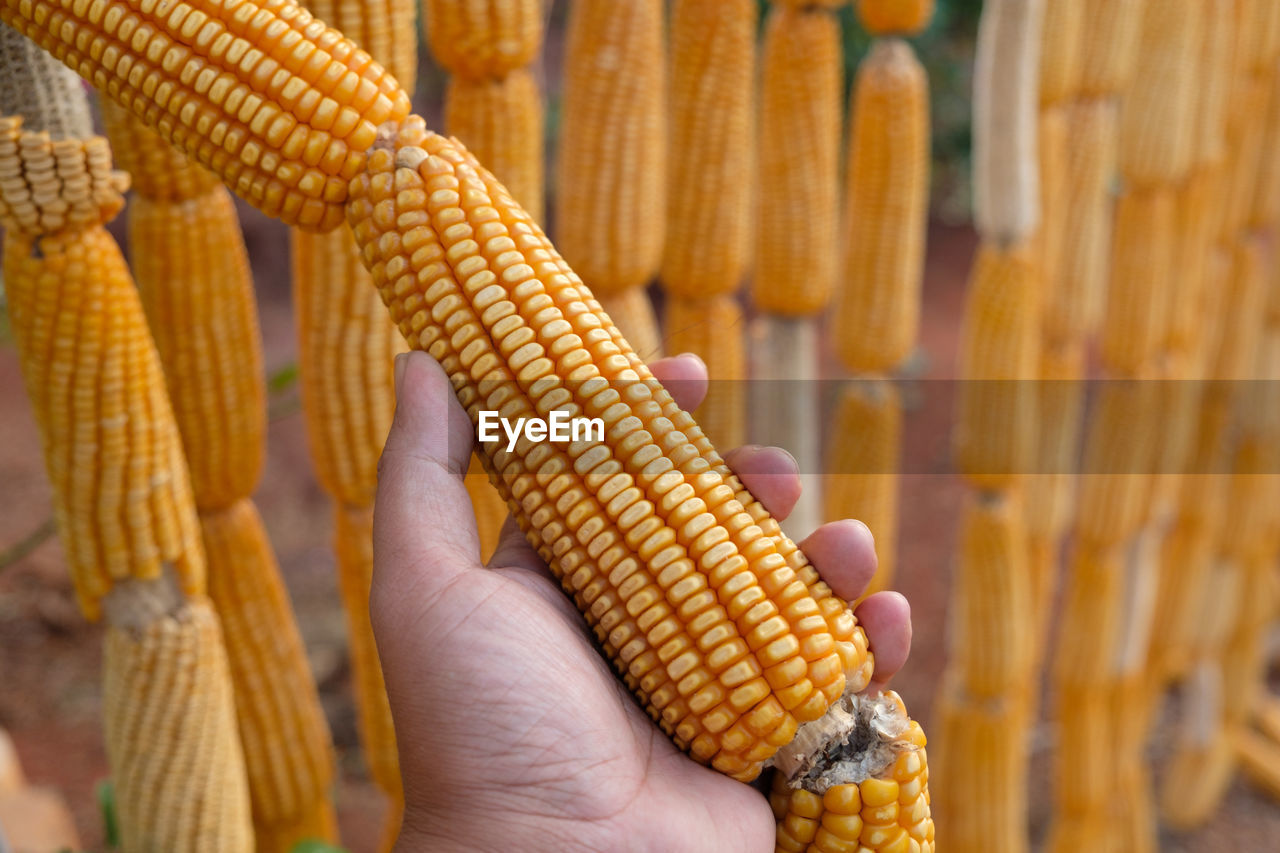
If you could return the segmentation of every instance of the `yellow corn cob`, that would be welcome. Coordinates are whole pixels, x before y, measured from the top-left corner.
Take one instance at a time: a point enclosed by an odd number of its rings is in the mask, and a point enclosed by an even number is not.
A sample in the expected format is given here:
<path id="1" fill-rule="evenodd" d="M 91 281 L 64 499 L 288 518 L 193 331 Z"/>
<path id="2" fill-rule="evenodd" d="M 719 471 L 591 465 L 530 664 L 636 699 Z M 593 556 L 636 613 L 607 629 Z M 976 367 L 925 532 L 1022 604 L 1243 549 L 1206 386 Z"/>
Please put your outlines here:
<path id="1" fill-rule="evenodd" d="M 543 200 L 543 160 L 544 156 L 542 95 L 533 74 L 526 69 L 518 69 L 498 79 L 473 80 L 456 76 L 450 79 L 446 92 L 444 120 L 450 134 L 457 137 L 487 163 L 516 199 L 540 217 Z"/>
<path id="2" fill-rule="evenodd" d="M 1039 375 L 1040 381 L 1037 390 L 1038 412 L 1034 476 L 1027 478 L 1027 525 L 1032 538 L 1056 541 L 1069 530 L 1073 519 L 1080 438 L 1082 430 L 1085 399 L 1085 352 L 1082 344 L 1061 347 L 1049 344 L 1041 347 Z"/>
<path id="3" fill-rule="evenodd" d="M 1126 88 L 1134 72 L 1144 12 L 1149 0 L 1082 0 L 1089 37 L 1084 40 L 1080 96 L 1088 98 L 1105 98 L 1121 92 Z"/>
<path id="4" fill-rule="evenodd" d="M 389 307 L 412 345 L 429 350 L 455 379 L 461 400 L 475 420 L 481 408 L 497 408 L 510 418 L 534 405 L 600 413 L 609 425 L 634 414 L 633 431 L 624 444 L 579 444 L 566 449 L 520 442 L 513 451 L 482 444 L 486 467 L 505 496 L 521 508 L 516 518 L 586 613 L 603 644 L 654 717 L 694 756 L 742 779 L 756 776 L 762 762 L 793 737 L 797 723 L 818 719 L 846 688 L 868 681 L 863 635 L 840 600 L 834 598 L 762 509 L 756 509 L 689 417 L 677 409 L 531 220 L 465 151 L 414 123 L 402 125 L 393 144 L 373 155 L 370 172 L 355 185 L 351 222 Z M 456 310 L 452 335 L 428 319 L 437 304 Z M 716 589 L 732 597 L 727 610 L 716 604 Z M 620 398 L 605 380 L 622 383 Z"/>
<path id="5" fill-rule="evenodd" d="M 597 295 L 608 296 L 645 285 L 658 271 L 663 250 L 666 179 L 666 123 L 662 1 L 656 0 L 617 3 L 612 0 L 573 0 L 569 15 L 562 109 L 563 117 L 557 179 L 558 242 L 566 256 Z"/>
<path id="6" fill-rule="evenodd" d="M 1268 248 L 1260 235 L 1251 235 L 1240 238 L 1233 252 L 1231 274 L 1223 293 L 1226 304 L 1223 329 L 1209 375 L 1211 378 L 1223 380 L 1247 380 L 1255 377 L 1256 354 L 1260 343 L 1261 321 L 1267 310 L 1266 277 L 1270 259 Z"/>
<path id="7" fill-rule="evenodd" d="M 544 12 L 542 0 L 506 0 L 496 3 L 491 0 L 424 0 L 422 20 L 424 34 L 436 59 L 453 74 L 473 80 L 501 78 L 533 61 L 542 45 Z M 352 32 L 335 22 L 336 26 L 354 36 Z M 377 21 L 377 15 L 368 15 L 371 21 Z M 372 55 L 380 55 L 370 46 Z M 501 173 L 495 170 L 499 178 L 505 180 Z"/>
<path id="8" fill-rule="evenodd" d="M 879 39 L 858 70 L 850 111 L 854 118 L 849 145 L 849 181 L 842 285 L 836 297 L 836 351 L 848 369 L 857 372 L 887 372 L 908 356 L 917 339 L 924 260 L 929 184 L 928 78 L 908 43 L 895 39 Z"/>
<path id="9" fill-rule="evenodd" d="M 1040 207 L 1036 133 L 1041 32 L 1045 0 L 989 0 L 984 5 L 980 22 L 974 71 L 973 118 L 973 167 L 974 223 L 982 238 L 1004 246 L 1020 243 L 1033 234 L 1038 226 Z"/>
<path id="10" fill-rule="evenodd" d="M 34 4 L 8 0 L 0 8 L 0 19 L 33 40 L 142 119 L 190 157 L 217 173 L 232 189 L 266 213 L 304 227 L 327 230 L 340 223 L 349 180 L 360 170 L 379 123 L 406 117 L 410 101 L 390 75 L 336 31 L 324 27 L 292 0 L 267 0 L 229 7 L 204 0 L 164 7 L 154 0 L 130 8 L 117 3 L 90 4 L 76 11 L 69 0 L 40 0 Z"/>
<path id="11" fill-rule="evenodd" d="M 1139 37 L 1136 62 L 1139 69 L 1125 93 L 1120 124 L 1120 169 L 1131 191 L 1180 181 L 1190 170 L 1196 151 L 1197 122 L 1195 89 L 1200 72 L 1203 10 L 1207 8 L 1201 0 L 1167 0 L 1147 4 Z"/>
<path id="12" fill-rule="evenodd" d="M 180 202 L 208 192 L 220 184 L 212 173 L 193 163 L 177 149 L 167 143 L 119 104 L 103 99 L 101 103 L 103 121 L 118 167 L 130 175 L 130 185 L 138 197 L 157 202 Z"/>
<path id="13" fill-rule="evenodd" d="M 1263 137 L 1262 150 L 1267 153 L 1258 160 L 1257 184 L 1248 223 L 1250 227 L 1264 229 L 1280 221 L 1280 169 L 1270 155 L 1280 143 L 1280 72 L 1273 72 L 1270 76 L 1270 97 Z"/>
<path id="14" fill-rule="evenodd" d="M 865 380 L 851 383 L 843 390 L 833 424 L 826 455 L 826 474 L 824 478 L 824 509 L 827 520 L 855 518 L 864 522 L 874 534 L 878 568 L 867 592 L 890 588 L 895 575 L 898 537 L 899 461 L 902 437 L 902 413 L 899 393 L 889 380 Z"/>
<path id="15" fill-rule="evenodd" d="M 663 346 L 655 310 L 646 289 L 638 287 L 601 297 L 600 302 L 603 309 L 632 344 L 636 352 L 648 362 L 663 357 Z"/>
<path id="16" fill-rule="evenodd" d="M 473 456 L 465 480 L 466 486 L 476 520 L 482 560 L 488 561 L 493 554 L 499 539 L 499 535 L 508 515 L 508 508 L 502 498 L 490 483 L 477 456 Z"/>
<path id="17" fill-rule="evenodd" d="M 1084 101 L 1071 103 L 1065 108 L 1069 137 L 1066 162 L 1065 199 L 1060 211 L 1046 211 L 1046 229 L 1061 221 L 1062 239 L 1058 267 L 1045 270 L 1052 278 L 1046 283 L 1041 325 L 1049 345 L 1069 345 L 1090 335 L 1100 325 L 1110 272 L 1113 212 L 1112 189 L 1116 166 L 1117 123 L 1115 105 L 1106 101 Z M 1054 180 L 1051 173 L 1046 175 L 1046 183 Z M 1051 186 L 1046 186 L 1046 193 L 1053 193 Z"/>
<path id="18" fill-rule="evenodd" d="M 856 5 L 859 19 L 862 25 L 870 34 L 878 36 L 891 35 L 915 35 L 926 27 L 933 16 L 935 8 L 935 0 L 857 0 Z"/>
<path id="19" fill-rule="evenodd" d="M 667 235 L 661 274 L 667 293 L 685 300 L 701 300 L 735 291 L 741 283 L 749 250 L 753 188 L 754 81 L 757 4 L 751 0 L 681 0 L 673 6 L 671 25 L 672 74 L 671 83 L 671 150 L 683 153 L 671 161 L 667 199 Z M 481 150 L 476 155 L 487 163 Z"/>
<path id="20" fill-rule="evenodd" d="M 1229 119 L 1226 137 L 1228 173 L 1225 206 L 1221 222 L 1222 229 L 1219 239 L 1229 242 L 1248 225 L 1252 213 L 1261 165 L 1265 152 L 1267 118 L 1272 91 L 1270 78 L 1254 78 L 1234 82 L 1233 90 L 1241 105 L 1233 110 L 1234 122 Z"/>
<path id="21" fill-rule="evenodd" d="M 1163 342 L 1168 319 L 1168 301 L 1162 294 L 1175 272 L 1178 226 L 1176 193 L 1164 185 L 1148 189 L 1127 191 L 1119 198 L 1116 206 L 1112 269 L 1100 346 L 1102 360 L 1109 369 L 1122 376 L 1139 376 L 1154 362 Z"/>
<path id="22" fill-rule="evenodd" d="M 1040 228 L 1036 236 L 1035 252 L 1038 258 L 1042 282 L 1040 331 L 1047 334 L 1051 325 L 1055 327 L 1070 326 L 1071 322 L 1049 317 L 1057 311 L 1064 311 L 1071 315 L 1080 315 L 1084 306 L 1063 304 L 1084 295 L 1078 292 L 1053 293 L 1053 288 L 1064 283 L 1064 247 L 1070 225 L 1067 220 L 1070 174 L 1068 164 L 1070 158 L 1071 132 L 1067 106 L 1041 107 L 1038 122 L 1038 157 L 1042 204 Z M 1064 347 L 1079 343 L 1075 337 L 1049 337 L 1049 345 Z"/>
<path id="23" fill-rule="evenodd" d="M 1194 89 L 1195 105 L 1192 111 L 1196 123 L 1195 162 L 1203 165 L 1220 163 L 1226 155 L 1226 134 L 1228 108 L 1231 104 L 1232 76 L 1234 70 L 1233 51 L 1235 32 L 1234 18 L 1230 11 L 1231 0 L 1210 6 L 1202 15 L 1202 28 L 1198 66 L 1200 73 Z"/>
<path id="24" fill-rule="evenodd" d="M 1080 495 L 1077 508 L 1076 533 L 1096 545 L 1111 545 L 1124 541 L 1137 532 L 1147 517 L 1152 479 L 1149 474 L 1155 461 L 1160 432 L 1160 394 L 1155 382 L 1106 380 L 1099 387 L 1086 431 L 1082 470 L 1085 475 L 1079 484 Z"/>
<path id="25" fill-rule="evenodd" d="M 694 414 L 706 435 L 717 446 L 736 447 L 745 443 L 746 361 L 743 315 L 735 297 L 719 296 L 705 300 L 689 301 L 673 296 L 666 301 L 666 348 L 673 354 L 688 352 L 698 355 L 706 364 L 710 383 L 707 396 Z"/>
<path id="26" fill-rule="evenodd" d="M 1234 757 L 1244 775 L 1256 786 L 1260 788 L 1273 799 L 1280 798 L 1280 743 L 1268 733 L 1260 733 L 1249 728 L 1242 728 L 1232 732 L 1232 744 L 1234 748 Z"/>
<path id="27" fill-rule="evenodd" d="M 1215 215 L 1221 211 L 1221 169 L 1201 168 L 1195 171 L 1177 191 L 1176 204 L 1175 270 L 1174 287 L 1167 287 L 1167 317 L 1161 349 L 1167 354 L 1175 353 L 1186 357 L 1191 363 L 1189 370 L 1202 360 L 1201 354 L 1206 347 L 1206 313 L 1208 308 L 1206 288 L 1210 287 L 1214 272 L 1211 265 L 1216 233 Z"/>
<path id="28" fill-rule="evenodd" d="M 1034 453 L 1036 403 L 1033 379 L 1038 374 L 1036 336 L 1038 313 L 1038 272 L 1027 248 L 1000 249 L 985 243 L 979 248 L 971 275 L 961 345 L 961 375 L 965 377 L 960 394 L 953 449 L 957 468 L 974 487 L 998 491 L 1011 485 L 1028 470 Z"/>
<path id="29" fill-rule="evenodd" d="M 20 131 L 20 118 L 0 118 L 0 169 L 16 171 L 15 187 L 5 186 L 2 216 L 5 227 L 4 276 L 9 309 L 55 495 L 56 516 L 82 610 L 96 619 L 101 597 L 120 579 L 157 577 L 165 563 L 174 567 L 186 592 L 195 593 L 204 587 L 204 563 L 198 558 L 199 544 L 186 466 L 155 349 L 132 281 L 114 240 L 98 225 L 53 233 L 24 230 L 23 203 L 34 209 L 33 227 L 46 218 L 40 208 L 59 206 L 59 193 L 83 194 L 83 216 L 110 214 L 119 209 L 121 180 L 110 174 L 110 154 L 104 139 L 50 142 L 47 135 Z M 94 448 L 94 463 L 83 461 L 88 448 Z M 59 221 L 69 221 L 72 215 L 58 212 Z"/>
<path id="30" fill-rule="evenodd" d="M 209 593 L 220 615 L 225 631 L 239 723 L 260 851 L 274 850 L 286 853 L 301 839 L 336 839 L 336 828 L 328 791 L 333 779 L 333 760 L 328 728 L 315 693 L 305 652 L 274 556 L 254 504 L 244 498 L 227 509 L 201 516 L 209 567 Z"/>
<path id="31" fill-rule="evenodd" d="M 1015 853 L 1029 849 L 1025 822 L 1028 794 L 1026 782 L 1026 713 L 1016 700 L 987 703 L 972 700 L 950 685 L 944 687 L 936 706 L 939 735 L 933 757 L 936 777 L 943 780 L 935 799 L 940 849 L 960 851 L 990 851 L 994 853 Z"/>
<path id="32" fill-rule="evenodd" d="M 832 13 L 820 8 L 801 9 L 782 5 L 769 11 L 762 53 L 761 137 L 759 147 L 759 213 L 757 217 L 756 255 L 751 294 L 755 307 L 773 314 L 803 317 L 823 310 L 833 292 L 838 256 L 838 164 L 841 129 L 841 47 L 839 22 Z"/>
<path id="33" fill-rule="evenodd" d="M 1083 72 L 1086 37 L 1091 40 L 1099 36 L 1087 16 L 1085 0 L 1046 0 L 1041 40 L 1040 83 L 1039 99 L 1042 106 L 1058 105 L 1077 96 Z"/>
<path id="34" fill-rule="evenodd" d="M 970 701 L 1011 701 L 1029 687 L 1031 655 L 1034 630 L 1027 563 L 1029 554 L 1022 500 L 1015 494 L 969 493 L 962 512 L 959 556 L 950 611 L 949 674 Z"/>
<path id="35" fill-rule="evenodd" d="M 1098 661 L 1109 660 L 1112 650 L 1118 645 L 1122 629 L 1120 607 L 1123 583 L 1123 555 L 1118 548 L 1095 546 L 1086 539 L 1074 545 L 1064 588 L 1062 614 L 1057 637 L 1054 664 L 1054 682 L 1060 687 L 1085 689 L 1098 683 Z"/>
<path id="36" fill-rule="evenodd" d="M 345 36 L 378 61 L 406 93 L 413 93 L 416 84 L 418 35 L 414 22 L 418 4 L 412 0 L 383 0 L 377 3 L 365 2 L 350 3 L 343 0 L 307 0 L 302 5 L 314 16 Z"/>
<path id="37" fill-rule="evenodd" d="M 110 614 L 104 647 L 104 703 L 105 745 L 111 767 L 122 850 L 163 850 L 217 853 L 253 850 L 249 799 L 236 729 L 232 689 L 218 621 L 208 601 L 199 597 L 183 603 L 173 590 L 175 605 L 157 614 L 146 613 L 140 601 L 124 602 L 141 587 L 157 585 L 158 581 L 124 583 L 111 595 L 117 607 L 140 610 L 138 621 Z"/>
<path id="38" fill-rule="evenodd" d="M 841 853 L 852 850 L 879 853 L 934 850 L 934 827 L 927 784 L 929 773 L 924 734 L 917 723 L 907 720 L 898 695 L 887 691 L 879 701 L 896 705 L 906 725 L 896 731 L 876 732 L 882 740 L 881 748 L 888 753 L 881 758 L 882 767 L 859 780 L 830 785 L 817 792 L 788 789 L 782 774 L 776 774 L 769 798 L 778 824 L 775 850 L 779 853 Z"/>

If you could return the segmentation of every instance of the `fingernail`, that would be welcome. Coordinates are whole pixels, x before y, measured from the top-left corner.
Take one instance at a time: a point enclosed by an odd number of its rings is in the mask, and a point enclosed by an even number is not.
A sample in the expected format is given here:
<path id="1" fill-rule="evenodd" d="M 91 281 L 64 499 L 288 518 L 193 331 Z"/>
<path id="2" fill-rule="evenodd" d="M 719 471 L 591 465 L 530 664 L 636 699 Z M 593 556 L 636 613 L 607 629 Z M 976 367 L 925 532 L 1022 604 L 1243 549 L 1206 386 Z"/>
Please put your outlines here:
<path id="1" fill-rule="evenodd" d="M 397 399 L 401 396 L 401 390 L 409 353 L 405 352 L 397 355 L 394 360 L 393 377 L 394 375 L 394 388 Z"/>

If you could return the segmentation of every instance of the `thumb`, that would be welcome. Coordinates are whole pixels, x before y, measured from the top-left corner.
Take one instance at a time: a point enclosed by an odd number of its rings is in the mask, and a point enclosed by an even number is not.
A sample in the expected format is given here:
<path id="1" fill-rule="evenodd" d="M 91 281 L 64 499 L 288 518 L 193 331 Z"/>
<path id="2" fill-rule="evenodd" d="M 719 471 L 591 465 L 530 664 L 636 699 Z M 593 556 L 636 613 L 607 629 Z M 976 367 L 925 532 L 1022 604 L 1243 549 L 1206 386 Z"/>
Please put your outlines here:
<path id="1" fill-rule="evenodd" d="M 463 480 L 475 440 L 472 424 L 457 400 L 445 372 L 429 354 L 415 351 L 397 356 L 395 367 L 397 407 L 379 465 L 374 521 L 374 571 L 371 590 L 376 611 L 379 603 L 403 602 L 408 607 L 430 601 L 464 572 L 482 566 L 473 510 Z"/>

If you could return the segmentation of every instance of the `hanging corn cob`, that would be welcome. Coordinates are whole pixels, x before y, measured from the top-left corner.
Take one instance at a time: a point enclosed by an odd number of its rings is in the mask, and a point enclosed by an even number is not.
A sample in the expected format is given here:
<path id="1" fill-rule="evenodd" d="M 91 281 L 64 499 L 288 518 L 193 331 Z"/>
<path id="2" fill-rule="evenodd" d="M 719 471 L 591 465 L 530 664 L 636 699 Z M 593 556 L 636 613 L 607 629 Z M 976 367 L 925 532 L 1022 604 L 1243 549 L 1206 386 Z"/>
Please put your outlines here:
<path id="1" fill-rule="evenodd" d="M 460 400 L 475 421 L 481 408 L 500 407 L 508 417 L 550 406 L 567 413 L 600 412 L 610 438 L 566 447 L 525 441 L 508 451 L 494 442 L 483 444 L 483 460 L 529 538 L 580 605 L 603 646 L 651 714 L 696 758 L 740 779 L 753 778 L 769 758 L 803 788 L 862 782 L 848 766 L 869 766 L 879 774 L 879 755 L 914 752 L 924 759 L 915 731 L 895 701 L 853 695 L 868 683 L 874 664 L 863 633 L 845 602 L 834 596 L 773 519 L 730 472 L 690 416 L 675 404 L 529 216 L 459 144 L 427 132 L 420 118 L 385 126 L 382 141 L 350 188 L 349 221 L 392 316 L 413 345 L 431 352 L 450 374 Z M 851 731 L 878 730 L 868 753 Z M 873 850 L 898 833 L 872 835 Z M 11 19 L 22 17 L 3 6 L 0 13 Z M 664 662 L 658 649 L 678 652 Z M 623 396 L 608 380 L 625 383 Z M 84 13 L 72 19 L 88 28 Z"/>
<path id="2" fill-rule="evenodd" d="M 661 272 L 665 295 L 665 348 L 674 353 L 692 351 L 707 364 L 710 385 L 707 397 L 695 414 L 711 439 L 721 446 L 737 446 L 745 441 L 745 357 L 742 314 L 736 295 L 746 268 L 750 241 L 753 163 L 755 52 L 758 4 L 753 0 L 677 0 L 671 17 L 671 149 L 684 153 L 671 161 L 666 214 L 666 241 Z"/>
<path id="3" fill-rule="evenodd" d="M 121 209 L 127 178 L 113 169 L 106 139 L 89 136 L 88 108 L 77 80 L 7 26 L 0 28 L 0 168 L 6 177 L 0 189 L 0 222 L 4 229 L 4 280 L 14 334 L 55 497 L 55 512 L 81 608 L 90 619 L 106 616 L 104 691 L 106 749 L 112 770 L 123 850 L 252 850 L 248 793 L 220 627 L 205 595 L 204 560 L 186 466 L 155 349 L 124 260 L 103 225 Z M 16 106 L 31 112 L 25 118 L 9 114 Z"/>
<path id="4" fill-rule="evenodd" d="M 753 381 L 748 413 L 752 442 L 784 446 L 796 459 L 802 476 L 818 470 L 817 401 L 812 381 L 818 377 L 817 315 L 825 309 L 833 293 L 838 263 L 839 148 L 841 136 L 842 48 L 837 10 L 845 0 L 821 0 L 816 3 L 776 0 L 767 14 L 761 60 L 761 84 L 758 153 L 758 206 L 751 297 L 759 314 L 750 331 L 750 375 Z M 787 523 L 789 530 L 809 532 L 821 517 L 816 483 L 808 483 Z"/>
<path id="5" fill-rule="evenodd" d="M 661 356 L 660 340 L 652 307 L 642 291 L 661 267 L 665 231 L 667 118 L 664 43 L 664 4 L 659 0 L 573 0 L 569 10 L 562 106 L 562 128 L 556 180 L 558 240 L 566 256 L 601 300 L 602 305 L 646 360 Z"/>
<path id="6" fill-rule="evenodd" d="M 932 3 L 899 4 L 865 0 L 857 5 L 864 27 L 877 37 L 857 72 L 852 99 L 842 285 L 837 290 L 833 323 L 838 330 L 836 349 L 847 371 L 869 377 L 895 371 L 913 350 L 918 332 L 929 192 L 928 78 L 909 44 L 889 33 L 915 34 L 927 24 Z M 849 389 L 828 448 L 824 514 L 827 519 L 854 517 L 866 521 L 876 536 L 878 568 L 869 592 L 892 584 L 896 544 L 898 489 L 896 470 L 901 437 L 901 417 L 899 396 L 891 389 L 876 394 L 877 405 L 865 420 L 854 413 L 865 394 Z M 835 466 L 850 446 L 865 446 L 883 467 L 871 470 Z"/>
<path id="7" fill-rule="evenodd" d="M 249 780 L 258 850 L 286 852 L 304 838 L 335 840 L 333 818 L 328 792 L 334 774 L 328 732 L 282 579 L 250 495 L 261 473 L 265 424 L 265 393 L 257 318 L 247 257 L 230 195 L 213 176 L 193 164 L 121 108 L 107 101 L 102 107 L 110 140 L 121 154 L 120 165 L 138 177 L 129 217 L 136 283 L 156 341 L 187 456 L 208 559 L 209 593 L 226 629 L 230 671 L 235 685 L 237 716 Z"/>
<path id="8" fill-rule="evenodd" d="M 348 227 L 342 227 L 325 234 L 312 234 L 296 229 L 292 232 L 293 287 L 298 331 L 301 389 L 311 454 L 318 480 L 334 502 L 334 547 L 347 628 L 360 738 L 370 776 L 391 801 L 383 848 L 389 849 L 398 832 L 403 799 L 394 731 L 368 615 L 372 572 L 371 519 L 377 461 L 388 431 L 394 408 L 392 369 L 394 354 L 403 350 L 403 342 L 383 313 Z M 417 63 L 416 5 L 410 0 L 395 0 L 389 6 L 339 3 L 332 0 L 308 0 L 304 4 L 317 18 L 331 23 L 374 54 L 404 87 L 396 92 L 412 93 Z"/>
<path id="9" fill-rule="evenodd" d="M 972 489 L 963 516 L 961 547 L 951 593 L 947 672 L 936 698 L 942 737 L 935 755 L 942 780 L 937 801 L 943 846 L 953 850 L 1016 853 L 1028 849 L 1026 783 L 1037 626 L 1023 490 L 1037 450 L 1037 400 L 1033 380 L 1039 373 L 1040 306 L 1044 271 L 1038 134 L 1038 96 L 1044 4 L 1041 0 L 997 0 L 985 4 L 980 22 L 975 70 L 973 146 L 975 223 L 981 239 L 967 291 L 960 350 L 960 386 L 953 450 L 957 468 Z M 965 808 L 973 791 L 983 792 L 982 809 Z"/>

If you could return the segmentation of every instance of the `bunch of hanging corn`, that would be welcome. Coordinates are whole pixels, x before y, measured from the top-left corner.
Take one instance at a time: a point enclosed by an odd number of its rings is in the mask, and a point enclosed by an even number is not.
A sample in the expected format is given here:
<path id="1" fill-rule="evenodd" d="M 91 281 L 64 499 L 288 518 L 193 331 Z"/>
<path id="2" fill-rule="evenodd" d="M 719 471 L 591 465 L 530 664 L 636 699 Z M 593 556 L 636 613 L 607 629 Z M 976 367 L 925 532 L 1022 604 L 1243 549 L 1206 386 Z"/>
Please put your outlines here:
<path id="1" fill-rule="evenodd" d="M 784 446 L 795 456 L 802 474 L 818 471 L 818 405 L 814 381 L 818 376 L 817 316 L 826 308 L 834 291 L 839 259 L 839 150 L 841 137 L 842 47 L 838 10 L 847 0 L 774 0 L 767 14 L 762 52 L 758 155 L 758 194 L 754 267 L 750 295 L 759 315 L 749 331 L 751 391 L 748 402 L 752 442 Z M 808 483 L 788 522 L 788 528 L 807 533 L 820 522 L 820 491 L 816 483 Z"/>
<path id="2" fill-rule="evenodd" d="M 961 386 L 953 450 L 959 470 L 973 490 L 964 507 L 961 540 L 951 595 L 947 672 L 936 701 L 941 732 L 934 762 L 943 781 L 937 801 L 943 846 L 960 851 L 988 850 L 1009 853 L 1026 850 L 1026 759 L 1033 691 L 1035 632 L 1023 490 L 1034 459 L 1037 413 L 1033 379 L 1038 375 L 1039 303 L 1043 270 L 1039 239 L 1041 200 L 1038 160 L 1038 78 L 1044 7 L 1042 0 L 998 0 L 986 4 L 980 21 L 974 95 L 974 200 L 980 243 L 969 282 L 960 349 Z M 981 807 L 973 808 L 972 791 L 981 791 Z"/>
<path id="3" fill-rule="evenodd" d="M 655 316 L 644 288 L 659 271 L 663 255 L 667 182 L 667 122 L 663 0 L 573 0 L 569 7 L 562 101 L 562 126 L 556 177 L 557 240 L 569 260 L 600 299 L 605 310 L 647 361 L 662 355 Z"/>
<path id="4" fill-rule="evenodd" d="M 347 618 L 347 630 L 360 735 L 369 774 L 391 802 L 384 845 L 388 850 L 398 833 L 403 797 L 394 729 L 369 616 L 369 600 L 372 571 L 372 513 L 377 463 L 394 413 L 393 360 L 405 345 L 382 309 L 349 229 L 344 226 L 322 233 L 292 230 L 293 289 L 299 345 L 299 372 L 311 457 L 320 484 L 333 501 L 334 539 L 340 593 Z M 417 65 L 416 7 L 410 0 L 394 0 L 388 5 L 306 0 L 306 8 L 371 52 L 398 82 L 396 103 L 413 91 Z M 345 42 L 340 42 L 329 52 L 341 56 Z M 366 70 L 360 91 L 375 77 Z M 288 9 L 275 10 L 284 18 Z"/>
<path id="5" fill-rule="evenodd" d="M 748 264 L 753 194 L 757 4 L 754 0 L 676 0 L 671 17 L 671 149 L 681 154 L 672 160 L 667 194 L 666 239 L 661 274 L 665 292 L 665 347 L 672 352 L 693 352 L 706 363 L 711 385 L 706 399 L 696 413 L 708 436 L 721 446 L 735 447 L 745 442 L 745 354 L 742 310 L 736 294 Z"/>
<path id="6" fill-rule="evenodd" d="M 123 168 L 133 177 L 134 199 L 128 211 L 135 280 L 155 339 L 186 454 L 206 551 L 209 593 L 225 629 L 241 740 L 244 746 L 258 850 L 286 852 L 304 838 L 335 840 L 335 825 L 328 791 L 333 780 L 333 760 L 328 731 L 284 584 L 251 495 L 261 474 L 265 435 L 265 394 L 260 335 L 248 260 L 230 194 L 213 176 L 193 164 L 115 103 L 103 102 L 103 112 L 109 138 Z"/>
<path id="7" fill-rule="evenodd" d="M 898 369 L 914 347 L 918 333 L 929 196 L 930 131 L 927 76 L 905 36 L 916 35 L 928 24 L 934 4 L 859 0 L 858 11 L 863 26 L 876 39 L 856 74 L 851 102 L 841 287 L 837 289 L 832 334 L 843 366 L 861 380 L 844 388 L 827 452 L 824 509 L 826 519 L 860 518 L 874 531 L 879 565 L 871 590 L 886 588 L 892 582 L 897 539 L 898 477 L 902 417 L 899 395 L 885 376 Z"/>
<path id="8" fill-rule="evenodd" d="M 231 681 L 218 620 L 207 599 L 204 558 L 186 464 L 155 347 L 124 260 L 103 225 L 121 210 L 127 177 L 113 170 L 107 140 L 90 135 L 88 108 L 77 79 L 7 26 L 0 29 L 0 171 L 0 222 L 4 229 L 4 279 L 15 339 L 55 495 L 55 512 L 81 608 L 91 620 L 106 615 L 104 691 L 106 746 L 114 780 L 122 845 L 127 850 L 250 851 L 253 843 L 245 770 L 235 721 Z"/>
<path id="9" fill-rule="evenodd" d="M 496 4 L 483 0 L 424 0 L 422 21 L 426 38 L 437 61 L 450 72 L 445 95 L 445 131 L 461 140 L 502 180 L 514 197 L 541 221 L 544 202 L 544 126 L 542 93 L 531 66 L 542 45 L 545 18 L 542 0 L 519 0 L 513 3 Z M 482 556 L 489 558 L 508 511 L 475 459 L 466 479 L 480 534 Z"/>

